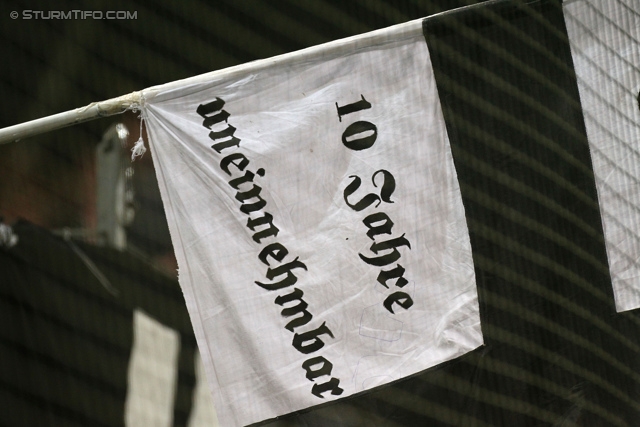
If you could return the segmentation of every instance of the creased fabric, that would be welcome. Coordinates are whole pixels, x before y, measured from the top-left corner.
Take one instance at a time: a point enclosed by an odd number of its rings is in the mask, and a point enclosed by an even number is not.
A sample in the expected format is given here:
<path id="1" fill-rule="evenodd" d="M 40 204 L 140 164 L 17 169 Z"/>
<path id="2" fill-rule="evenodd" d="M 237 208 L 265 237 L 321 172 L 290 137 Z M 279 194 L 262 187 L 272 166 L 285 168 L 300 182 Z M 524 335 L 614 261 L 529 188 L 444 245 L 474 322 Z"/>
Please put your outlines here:
<path id="1" fill-rule="evenodd" d="M 463 204 L 421 22 L 412 22 L 369 35 L 331 44 L 313 50 L 220 72 L 209 80 L 145 93 L 144 111 L 155 166 L 179 266 L 180 281 L 195 330 L 221 425 L 245 425 L 342 398 L 416 373 L 466 353 L 483 344 L 473 262 Z"/>
<path id="2" fill-rule="evenodd" d="M 565 18 L 580 94 L 598 194 L 617 311 L 625 311 L 640 307 L 640 231 L 640 150 L 640 9 L 637 1 L 612 0 L 600 1 L 581 0 L 564 5 Z"/>

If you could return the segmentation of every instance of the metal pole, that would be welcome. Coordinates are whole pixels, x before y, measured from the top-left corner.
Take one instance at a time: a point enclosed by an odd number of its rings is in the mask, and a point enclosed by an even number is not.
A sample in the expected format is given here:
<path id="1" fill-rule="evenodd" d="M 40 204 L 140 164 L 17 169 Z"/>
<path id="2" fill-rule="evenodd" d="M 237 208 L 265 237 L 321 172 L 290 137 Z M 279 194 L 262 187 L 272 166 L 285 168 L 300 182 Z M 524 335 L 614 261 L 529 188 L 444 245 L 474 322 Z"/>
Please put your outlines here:
<path id="1" fill-rule="evenodd" d="M 140 104 L 141 92 L 134 92 L 129 94 L 99 102 L 95 102 L 83 107 L 49 116 L 1 129 L 0 130 L 0 144 L 14 142 L 25 138 L 61 128 L 99 118 L 123 113 L 128 109 Z"/>
<path id="2" fill-rule="evenodd" d="M 308 58 L 312 58 L 330 51 L 335 54 L 342 52 L 347 53 L 357 49 L 361 46 L 370 45 L 372 40 L 384 41 L 388 39 L 388 34 L 393 31 L 395 27 L 401 27 L 403 32 L 402 37 L 411 37 L 422 34 L 422 18 L 404 24 L 346 38 L 273 57 L 203 74 L 145 89 L 139 92 L 135 92 L 105 101 L 92 103 L 84 107 L 16 125 L 0 129 L 0 145 L 20 140 L 24 138 L 95 119 L 123 113 L 134 106 L 142 104 L 143 93 L 147 100 L 153 98 L 157 93 L 169 91 L 177 88 L 211 82 L 224 78 L 231 79 L 236 75 L 245 77 L 248 73 L 260 71 L 279 64 L 294 61 L 304 61 Z"/>

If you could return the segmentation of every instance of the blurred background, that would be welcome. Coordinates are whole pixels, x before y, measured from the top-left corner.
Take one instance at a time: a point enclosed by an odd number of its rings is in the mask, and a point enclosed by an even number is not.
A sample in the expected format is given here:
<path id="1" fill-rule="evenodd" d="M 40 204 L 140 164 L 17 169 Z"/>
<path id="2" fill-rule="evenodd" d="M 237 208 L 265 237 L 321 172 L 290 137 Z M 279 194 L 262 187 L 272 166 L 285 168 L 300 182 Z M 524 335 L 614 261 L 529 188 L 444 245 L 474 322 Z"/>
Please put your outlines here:
<path id="1" fill-rule="evenodd" d="M 5 101 L 0 106 L 0 128 L 76 108 L 152 86 L 235 65 L 292 51 L 419 18 L 475 2 L 471 0 L 291 0 L 145 1 L 126 1 L 55 2 L 3 1 L 0 13 L 0 56 L 5 64 L 0 69 L 0 93 Z M 70 228 L 93 231 L 98 225 L 98 189 L 96 159 L 97 146 L 112 123 L 123 123 L 128 132 L 127 147 L 139 138 L 139 126 L 136 113 L 130 113 L 74 126 L 0 147 L 0 215 L 10 224 L 21 218 L 50 229 Z M 131 200 L 135 213 L 130 216 L 126 234 L 129 246 L 141 250 L 168 273 L 176 270 L 150 155 L 146 155 L 131 166 L 129 179 L 136 196 Z M 47 19 L 52 11 L 121 11 L 123 19 L 99 20 L 90 15 L 76 19 Z M 16 20 L 9 16 L 14 10 L 20 15 Z"/>
<path id="2" fill-rule="evenodd" d="M 449 134 L 472 243 L 485 345 L 455 360 L 368 393 L 267 421 L 269 427 L 328 426 L 634 426 L 640 417 L 640 310 L 615 313 L 589 151 L 560 0 L 489 2 L 478 11 L 445 15 L 431 20 L 430 55 L 450 84 L 438 87 L 447 113 L 457 119 Z M 218 426 L 215 410 L 203 373 L 191 324 L 177 279 L 177 269 L 150 153 L 131 163 L 130 150 L 141 134 L 138 113 L 131 111 L 0 146 L 0 401 L 2 426 Z M 252 0 L 0 1 L 0 128 L 67 111 L 157 85 L 417 19 L 471 4 L 475 0 Z M 630 22 L 637 22 L 640 0 L 595 0 L 588 5 L 594 23 L 603 18 L 600 7 L 623 10 Z M 51 19 L 57 12 L 73 13 L 72 19 Z M 568 156 L 547 155 L 543 145 Z M 638 82 L 630 82 L 635 107 Z M 529 49 L 540 44 L 543 52 L 531 56 Z M 116 19 L 94 19 L 114 11 Z"/>
<path id="3" fill-rule="evenodd" d="M 0 401 L 5 409 L 0 424 L 9 426 L 46 425 L 212 426 L 218 425 L 198 359 L 195 341 L 178 284 L 175 261 L 150 153 L 132 163 L 128 160 L 131 147 L 141 134 L 137 112 L 128 112 L 0 146 L 0 226 L 10 225 L 18 243 L 0 249 Z M 0 6 L 0 128 L 66 111 L 156 85 L 378 29 L 476 2 L 471 0 L 315 0 L 55 1 L 1 1 Z M 119 19 L 94 19 L 92 12 L 117 11 Z M 74 19 L 51 19 L 54 11 L 74 12 Z M 369 411 L 365 408 L 353 414 L 356 425 Z"/>

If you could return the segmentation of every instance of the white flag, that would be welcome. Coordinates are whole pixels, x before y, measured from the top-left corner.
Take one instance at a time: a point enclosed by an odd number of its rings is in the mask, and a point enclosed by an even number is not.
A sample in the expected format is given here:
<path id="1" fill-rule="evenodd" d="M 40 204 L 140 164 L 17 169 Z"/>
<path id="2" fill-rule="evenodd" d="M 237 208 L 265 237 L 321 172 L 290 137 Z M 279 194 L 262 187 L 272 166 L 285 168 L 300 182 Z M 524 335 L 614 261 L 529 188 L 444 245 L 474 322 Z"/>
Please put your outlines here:
<path id="1" fill-rule="evenodd" d="M 174 84 L 169 89 L 145 91 L 144 109 L 156 170 L 180 270 L 179 278 L 196 333 L 221 425 L 244 425 L 341 398 L 411 375 L 466 353 L 483 344 L 469 237 L 460 192 L 421 21 L 214 73 L 194 83 Z"/>
<path id="2" fill-rule="evenodd" d="M 640 4 L 635 0 L 582 0 L 564 5 L 566 25 L 576 72 L 597 187 L 616 306 L 618 311 L 640 308 L 640 234 L 638 230 L 640 223 L 640 100 Z"/>

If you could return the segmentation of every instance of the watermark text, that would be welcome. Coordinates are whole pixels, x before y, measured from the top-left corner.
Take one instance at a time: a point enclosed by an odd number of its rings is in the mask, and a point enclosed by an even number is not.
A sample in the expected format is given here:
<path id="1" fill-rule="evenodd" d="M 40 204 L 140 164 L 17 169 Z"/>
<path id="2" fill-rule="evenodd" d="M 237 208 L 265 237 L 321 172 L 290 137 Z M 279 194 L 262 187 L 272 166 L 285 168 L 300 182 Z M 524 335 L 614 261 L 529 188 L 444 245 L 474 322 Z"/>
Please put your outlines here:
<path id="1" fill-rule="evenodd" d="M 22 12 L 12 11 L 9 16 L 13 19 L 34 20 L 92 20 L 137 20 L 137 11 L 107 11 L 85 10 L 70 10 L 66 11 L 56 10 L 45 11 L 39 10 L 22 10 Z"/>

